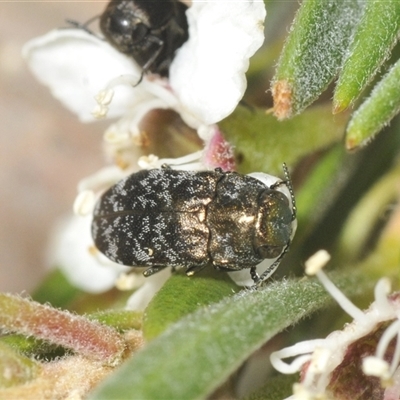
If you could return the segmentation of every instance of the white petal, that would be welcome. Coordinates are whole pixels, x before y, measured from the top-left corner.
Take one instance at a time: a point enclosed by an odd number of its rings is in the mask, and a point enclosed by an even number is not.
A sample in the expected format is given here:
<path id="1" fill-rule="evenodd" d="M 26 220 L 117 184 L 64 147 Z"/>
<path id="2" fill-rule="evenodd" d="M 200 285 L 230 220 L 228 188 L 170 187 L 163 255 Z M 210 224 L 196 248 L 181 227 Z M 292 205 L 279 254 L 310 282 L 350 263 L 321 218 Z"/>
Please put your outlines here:
<path id="1" fill-rule="evenodd" d="M 61 29 L 54 30 L 43 36 L 32 40 L 23 47 L 23 55 L 38 80 L 49 87 L 53 95 L 62 102 L 65 106 L 78 115 L 81 120 L 86 122 L 95 120 L 91 113 L 97 104 L 94 98 L 100 91 L 106 89 L 108 82 L 125 75 L 138 80 L 142 71 L 134 61 L 116 50 L 105 41 L 81 29 Z M 136 102 L 145 100 L 153 96 L 139 86 L 134 88 L 130 85 L 123 85 L 113 88 L 115 92 L 109 108 L 108 117 L 115 117 L 124 114 L 133 101 Z"/>
<path id="2" fill-rule="evenodd" d="M 85 217 L 73 216 L 59 225 L 58 232 L 55 232 L 53 241 L 49 250 L 49 261 L 50 266 L 60 268 L 70 282 L 75 286 L 85 291 L 95 293 L 102 292 L 112 288 L 117 277 L 121 272 L 129 270 L 129 268 L 115 263 L 107 259 L 99 253 L 95 256 L 89 250 L 93 245 L 93 241 L 90 232 L 91 216 Z"/>
<path id="3" fill-rule="evenodd" d="M 239 286 L 245 286 L 250 287 L 254 285 L 254 281 L 251 277 L 249 268 L 245 269 L 238 271 L 228 272 L 228 274 L 233 281 Z M 273 259 L 266 259 L 256 266 L 256 270 L 259 275 L 261 275 L 276 261 L 277 257 Z"/>
<path id="4" fill-rule="evenodd" d="M 147 306 L 153 297 L 160 289 L 171 275 L 171 268 L 165 268 L 165 269 L 145 279 L 145 284 L 136 291 L 133 294 L 128 300 L 127 304 L 126 309 L 130 310 L 139 311 L 143 311 Z"/>
<path id="5" fill-rule="evenodd" d="M 185 111 L 206 124 L 213 124 L 228 116 L 235 108 L 242 97 L 246 88 L 246 82 L 245 73 L 248 69 L 249 59 L 262 44 L 264 40 L 264 31 L 263 24 L 266 13 L 263 1 L 247 0 L 225 1 L 227 0 L 198 1 L 194 0 L 192 5 L 187 12 L 189 24 L 189 40 L 179 49 L 170 69 L 170 84 L 179 97 Z"/>

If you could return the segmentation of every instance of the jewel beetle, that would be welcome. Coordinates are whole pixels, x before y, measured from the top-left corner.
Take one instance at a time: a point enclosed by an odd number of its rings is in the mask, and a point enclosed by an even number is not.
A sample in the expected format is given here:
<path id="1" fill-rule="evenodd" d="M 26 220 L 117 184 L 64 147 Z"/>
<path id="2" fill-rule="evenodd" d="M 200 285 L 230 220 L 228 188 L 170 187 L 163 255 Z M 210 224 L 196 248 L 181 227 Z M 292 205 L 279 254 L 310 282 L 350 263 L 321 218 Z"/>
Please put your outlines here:
<path id="1" fill-rule="evenodd" d="M 144 72 L 152 72 L 166 77 L 176 51 L 188 38 L 188 25 L 186 14 L 187 6 L 177 0 L 154 1 L 150 0 L 112 0 L 108 5 L 100 18 L 100 29 L 107 40 L 121 52 L 130 56 L 142 67 Z"/>
<path id="2" fill-rule="evenodd" d="M 169 266 L 173 268 L 185 267 L 187 275 L 191 275 L 212 264 L 217 270 L 236 271 L 249 268 L 253 281 L 259 284 L 271 275 L 288 249 L 295 228 L 296 210 L 293 191 L 287 169 L 284 164 L 286 179 L 267 186 L 264 177 L 271 177 L 265 174 L 244 175 L 234 172 L 225 172 L 220 169 L 212 171 L 182 171 L 165 167 L 160 169 L 142 170 L 127 177 L 113 186 L 101 196 L 94 209 L 92 227 L 92 235 L 96 247 L 114 262 L 129 266 L 148 266 L 143 275 L 149 276 Z M 259 277 L 255 266 L 265 259 L 275 259 L 272 265 Z M 287 187 L 287 195 L 280 190 L 283 185 Z"/>

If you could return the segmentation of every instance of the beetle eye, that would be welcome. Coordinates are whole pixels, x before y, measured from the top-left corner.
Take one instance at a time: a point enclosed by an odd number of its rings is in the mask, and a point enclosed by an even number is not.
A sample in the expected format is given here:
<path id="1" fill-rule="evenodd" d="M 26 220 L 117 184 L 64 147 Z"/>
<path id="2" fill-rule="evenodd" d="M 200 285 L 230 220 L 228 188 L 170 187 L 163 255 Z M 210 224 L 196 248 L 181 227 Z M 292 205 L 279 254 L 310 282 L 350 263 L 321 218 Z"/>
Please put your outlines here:
<path id="1" fill-rule="evenodd" d="M 132 45 L 137 43 L 140 42 L 147 36 L 149 29 L 145 24 L 141 23 L 137 22 L 139 23 L 131 24 L 131 29 L 130 33 Z"/>
<path id="2" fill-rule="evenodd" d="M 132 17 L 131 13 L 127 13 L 121 10 L 122 11 L 114 11 L 114 14 L 109 17 L 109 23 L 107 31 L 109 37 L 118 47 L 121 51 L 125 52 L 142 41 L 148 33 L 149 29 L 139 18 Z"/>
<path id="3" fill-rule="evenodd" d="M 283 193 L 277 190 L 274 190 L 269 193 L 269 194 L 271 198 L 277 199 L 285 204 L 289 205 L 289 200 L 287 196 Z"/>
<path id="4" fill-rule="evenodd" d="M 260 257 L 266 259 L 266 258 L 269 259 L 278 257 L 282 252 L 282 246 L 273 247 L 271 246 L 262 246 L 258 248 L 257 251 Z"/>

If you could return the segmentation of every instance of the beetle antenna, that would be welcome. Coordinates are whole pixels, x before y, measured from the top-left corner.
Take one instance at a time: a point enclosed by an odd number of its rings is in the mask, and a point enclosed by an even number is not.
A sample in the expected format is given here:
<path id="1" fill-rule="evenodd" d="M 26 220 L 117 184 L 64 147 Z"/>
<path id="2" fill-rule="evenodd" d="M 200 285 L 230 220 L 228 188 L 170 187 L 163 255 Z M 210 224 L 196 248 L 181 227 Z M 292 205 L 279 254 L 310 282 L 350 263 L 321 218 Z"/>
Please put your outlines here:
<path id="1" fill-rule="evenodd" d="M 81 29 L 92 35 L 96 36 L 96 35 L 93 31 L 88 28 L 88 26 L 94 22 L 95 20 L 100 18 L 100 15 L 96 15 L 85 22 L 83 23 L 74 20 L 68 19 L 66 19 L 66 23 L 77 29 Z"/>
<path id="2" fill-rule="evenodd" d="M 291 197 L 292 207 L 292 220 L 294 221 L 296 218 L 297 210 L 295 198 L 293 188 L 291 179 L 289 171 L 287 166 L 286 163 L 283 163 L 283 167 L 285 178 L 285 183 L 289 191 Z"/>

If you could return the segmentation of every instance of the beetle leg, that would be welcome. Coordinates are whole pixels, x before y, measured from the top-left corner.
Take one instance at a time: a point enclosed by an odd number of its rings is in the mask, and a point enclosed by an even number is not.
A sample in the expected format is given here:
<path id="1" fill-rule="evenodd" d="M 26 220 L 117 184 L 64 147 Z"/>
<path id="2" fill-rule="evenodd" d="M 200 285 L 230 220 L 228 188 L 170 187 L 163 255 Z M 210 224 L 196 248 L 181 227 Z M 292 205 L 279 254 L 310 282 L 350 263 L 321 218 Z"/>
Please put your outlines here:
<path id="1" fill-rule="evenodd" d="M 160 271 L 168 266 L 155 265 L 147 269 L 143 272 L 143 275 L 146 277 L 148 277 Z"/>
<path id="2" fill-rule="evenodd" d="M 271 266 L 270 266 L 259 276 L 257 281 L 255 281 L 253 275 L 251 275 L 252 278 L 255 283 L 255 286 L 260 287 L 275 271 L 279 265 L 281 261 L 286 254 L 288 250 L 290 245 L 290 241 L 288 241 L 285 247 L 282 252 L 279 256 L 273 263 Z M 249 273 L 252 274 L 252 268 Z M 256 275 L 254 276 L 258 276 L 257 272 Z M 254 268 L 255 270 L 255 267 L 251 267 Z"/>
<path id="3" fill-rule="evenodd" d="M 196 273 L 202 270 L 207 265 L 194 265 L 196 266 L 192 266 L 188 268 L 187 267 L 186 274 L 188 276 L 192 276 Z"/>
<path id="4" fill-rule="evenodd" d="M 269 188 L 274 190 L 283 185 L 287 186 L 288 184 L 286 180 L 281 180 L 279 181 L 278 181 L 271 185 Z"/>
<path id="5" fill-rule="evenodd" d="M 164 41 L 160 39 L 153 35 L 149 35 L 147 38 L 148 42 L 155 43 L 158 47 L 158 48 L 153 54 L 146 62 L 143 66 L 143 69 L 146 73 L 151 67 L 151 66 L 155 61 L 160 54 L 162 50 L 164 45 Z"/>
<path id="6" fill-rule="evenodd" d="M 257 284 L 259 282 L 260 278 L 259 274 L 257 273 L 255 265 L 254 267 L 253 265 L 250 269 L 250 273 L 251 277 L 253 280 L 254 284 Z"/>
<path id="7" fill-rule="evenodd" d="M 237 266 L 235 267 L 231 266 L 227 266 L 223 265 L 222 266 L 217 264 L 213 264 L 215 269 L 218 271 L 232 272 L 240 270 L 241 268 Z"/>

